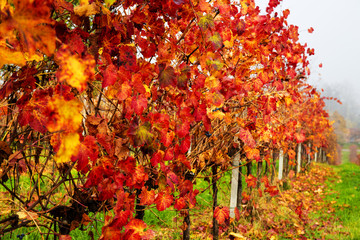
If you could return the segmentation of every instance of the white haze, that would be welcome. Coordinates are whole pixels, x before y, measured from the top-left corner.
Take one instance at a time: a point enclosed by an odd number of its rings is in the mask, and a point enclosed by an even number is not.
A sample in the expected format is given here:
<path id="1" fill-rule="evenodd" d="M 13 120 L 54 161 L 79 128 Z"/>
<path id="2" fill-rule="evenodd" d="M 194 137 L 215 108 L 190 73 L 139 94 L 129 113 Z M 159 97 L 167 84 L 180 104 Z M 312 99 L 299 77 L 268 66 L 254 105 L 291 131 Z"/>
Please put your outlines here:
<path id="1" fill-rule="evenodd" d="M 329 110 L 336 110 L 346 117 L 351 118 L 351 121 L 360 122 L 360 35 L 360 0 L 344 0 L 340 1 L 330 0 L 284 0 L 276 9 L 277 12 L 287 9 L 291 10 L 288 19 L 288 24 L 293 24 L 299 26 L 300 40 L 303 43 L 307 43 L 308 47 L 315 49 L 315 56 L 310 57 L 310 63 L 311 75 L 309 82 L 320 89 L 324 88 L 326 96 L 337 97 L 345 104 L 341 105 L 333 103 L 328 103 Z M 264 13 L 269 0 L 254 0 Z M 307 31 L 311 26 L 315 31 L 311 34 Z M 319 68 L 319 63 L 323 63 L 323 67 Z"/>

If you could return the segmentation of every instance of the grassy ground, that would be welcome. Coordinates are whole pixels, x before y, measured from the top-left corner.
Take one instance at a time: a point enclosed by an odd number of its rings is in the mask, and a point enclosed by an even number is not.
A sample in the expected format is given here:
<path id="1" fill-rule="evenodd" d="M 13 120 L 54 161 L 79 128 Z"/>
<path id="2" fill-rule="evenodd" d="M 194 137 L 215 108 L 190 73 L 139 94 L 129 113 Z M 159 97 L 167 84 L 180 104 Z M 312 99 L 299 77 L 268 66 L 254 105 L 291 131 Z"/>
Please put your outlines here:
<path id="1" fill-rule="evenodd" d="M 349 152 L 343 151 L 342 155 L 343 163 L 338 166 L 333 166 L 333 168 L 338 175 L 339 175 L 340 179 L 334 177 L 330 178 L 328 183 L 330 196 L 328 194 L 327 200 L 334 202 L 334 214 L 339 218 L 340 222 L 333 224 L 342 224 L 344 228 L 350 235 L 346 238 L 343 236 L 335 239 L 360 239 L 360 166 L 354 164 L 349 162 Z"/>
<path id="2" fill-rule="evenodd" d="M 360 167 L 349 162 L 349 151 L 343 151 L 343 164 L 338 166 L 332 166 L 336 174 L 330 176 L 325 189 L 326 193 L 326 200 L 327 204 L 322 211 L 314 214 L 312 223 L 316 223 L 317 218 L 327 218 L 327 225 L 323 227 L 319 227 L 313 228 L 309 226 L 303 229 L 306 233 L 302 236 L 313 236 L 307 239 L 360 239 Z M 212 192 L 210 188 L 207 188 L 209 184 L 205 179 L 199 179 L 196 183 L 196 189 L 204 189 L 197 197 L 198 204 L 191 212 L 191 220 L 194 224 L 192 228 L 192 239 L 208 239 L 210 236 L 211 216 Z M 144 222 L 157 232 L 157 239 L 181 239 L 181 226 L 183 222 L 183 218 L 180 213 L 172 208 L 162 212 L 157 211 L 155 207 L 147 210 L 146 211 Z M 275 214 L 274 221 L 274 225 L 284 222 L 292 223 L 294 216 L 293 211 L 288 208 L 280 209 L 282 207 L 271 201 L 266 203 L 269 206 L 275 205 L 276 209 L 269 211 Z M 230 182 L 231 172 L 224 174 L 219 183 L 219 204 L 225 206 L 229 203 Z M 101 233 L 101 223 L 92 223 L 87 226 L 87 231 L 76 230 L 71 232 L 73 239 L 80 240 L 91 239 L 87 232 L 92 231 L 96 240 Z M 19 229 L 11 234 L 6 235 L 3 239 L 7 240 L 16 239 L 18 234 L 25 234 L 24 240 L 41 239 L 37 229 Z M 255 221 L 250 231 L 261 231 L 263 230 Z M 326 226 L 333 229 L 327 233 Z M 26 190 L 26 181 L 22 181 Z M 280 237 L 276 239 L 293 239 Z M 242 169 L 244 174 L 246 173 L 245 167 Z M 257 176 L 253 167 L 253 175 Z M 289 198 L 295 195 L 289 194 Z M 286 190 L 283 185 L 282 191 Z M 247 184 L 243 181 L 243 186 Z M 349 233 L 344 236 L 344 232 Z M 316 229 L 320 229 L 318 233 Z"/>

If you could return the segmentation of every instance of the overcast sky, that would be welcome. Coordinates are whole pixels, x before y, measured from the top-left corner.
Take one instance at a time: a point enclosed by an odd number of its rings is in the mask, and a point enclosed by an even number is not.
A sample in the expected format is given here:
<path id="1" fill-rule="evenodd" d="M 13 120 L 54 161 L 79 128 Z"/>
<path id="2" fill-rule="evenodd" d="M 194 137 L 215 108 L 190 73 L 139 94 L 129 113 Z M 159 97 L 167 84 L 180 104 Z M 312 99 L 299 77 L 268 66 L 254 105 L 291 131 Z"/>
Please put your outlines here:
<path id="1" fill-rule="evenodd" d="M 299 26 L 300 40 L 302 43 L 307 42 L 308 46 L 315 49 L 315 56 L 310 57 L 311 81 L 316 86 L 322 86 L 328 83 L 338 90 L 343 90 L 341 95 L 351 95 L 360 99 L 360 4 L 360 0 L 295 0 L 283 0 L 281 4 L 276 10 L 281 10 L 290 9 L 290 14 L 288 18 L 288 23 Z M 269 1 L 270 0 L 255 0 L 256 4 L 264 11 Z M 312 26 L 315 31 L 311 34 L 306 30 Z M 319 63 L 323 63 L 323 67 L 319 68 Z"/>

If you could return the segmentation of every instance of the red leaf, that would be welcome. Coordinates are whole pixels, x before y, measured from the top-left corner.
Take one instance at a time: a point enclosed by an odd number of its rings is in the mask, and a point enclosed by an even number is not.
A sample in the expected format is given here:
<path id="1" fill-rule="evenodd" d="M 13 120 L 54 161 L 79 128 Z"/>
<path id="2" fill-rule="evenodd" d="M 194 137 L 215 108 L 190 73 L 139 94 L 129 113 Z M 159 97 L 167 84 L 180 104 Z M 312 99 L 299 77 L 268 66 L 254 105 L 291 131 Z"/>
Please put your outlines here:
<path id="1" fill-rule="evenodd" d="M 179 197 L 181 198 L 176 199 L 174 206 L 174 208 L 178 210 L 179 211 L 185 208 L 186 206 L 186 199 L 185 201 L 184 197 Z"/>
<path id="2" fill-rule="evenodd" d="M 256 144 L 255 139 L 254 141 L 252 134 L 248 131 L 250 130 L 246 130 L 242 128 L 241 127 L 239 134 L 240 139 L 247 145 L 251 148 L 255 148 L 256 146 Z"/>
<path id="3" fill-rule="evenodd" d="M 184 154 L 189 150 L 191 144 L 190 140 L 190 136 L 188 135 L 181 143 L 180 148 L 180 152 Z"/>
<path id="4" fill-rule="evenodd" d="M 191 170 L 191 166 L 190 162 L 186 157 L 184 154 L 180 154 L 177 158 L 177 160 L 181 162 L 183 164 L 190 170 Z"/>
<path id="5" fill-rule="evenodd" d="M 323 64 L 321 62 L 319 65 L 319 68 L 322 68 L 323 66 Z"/>
<path id="6" fill-rule="evenodd" d="M 135 47 L 132 47 L 124 45 L 120 47 L 119 48 L 119 52 L 120 54 L 118 62 L 119 66 L 123 66 L 126 70 L 133 72 L 135 72 L 139 69 L 138 68 L 136 60 L 137 59 L 135 55 L 136 54 L 136 50 Z"/>
<path id="7" fill-rule="evenodd" d="M 268 192 L 271 196 L 275 196 L 279 194 L 279 191 L 276 186 L 268 186 L 267 188 L 266 186 L 265 192 Z"/>
<path id="8" fill-rule="evenodd" d="M 178 187 L 179 188 L 180 196 L 184 196 L 189 193 L 193 192 L 193 183 L 189 180 L 185 180 L 185 181 L 181 183 Z"/>
<path id="9" fill-rule="evenodd" d="M 128 223 L 129 218 L 132 213 L 130 210 L 123 210 L 121 211 L 117 211 L 114 219 L 110 225 L 110 226 L 114 226 L 120 229 Z"/>
<path id="10" fill-rule="evenodd" d="M 184 122 L 180 123 L 182 124 L 177 124 L 176 129 L 176 134 L 177 134 L 179 138 L 183 138 L 187 135 L 189 134 L 190 127 L 190 123 L 186 121 Z"/>
<path id="11" fill-rule="evenodd" d="M 111 64 L 107 66 L 105 71 L 104 74 L 102 85 L 103 88 L 113 85 L 117 80 L 117 71 L 116 67 L 112 64 Z"/>
<path id="12" fill-rule="evenodd" d="M 303 214 L 302 210 L 303 204 L 301 201 L 301 204 L 296 208 L 295 212 L 299 217 L 301 220 L 302 216 L 302 212 Z"/>
<path id="13" fill-rule="evenodd" d="M 168 161 L 174 159 L 174 149 L 172 148 L 168 148 L 165 153 L 164 160 L 164 161 Z"/>
<path id="14" fill-rule="evenodd" d="M 229 219 L 229 208 L 227 207 L 221 207 L 217 206 L 214 211 L 214 216 L 216 220 L 217 220 L 220 225 L 224 223 L 225 223 L 226 220 Z"/>
<path id="15" fill-rule="evenodd" d="M 175 86 L 176 86 L 177 82 L 177 80 L 174 68 L 171 66 L 167 66 L 165 69 L 165 64 L 160 64 L 159 67 L 159 72 L 160 70 L 159 77 L 160 87 L 163 88 L 164 88 L 170 85 Z"/>
<path id="16" fill-rule="evenodd" d="M 238 208 L 236 206 L 234 210 L 235 216 L 235 220 L 238 221 L 240 220 L 240 212 Z"/>
<path id="17" fill-rule="evenodd" d="M 130 187 L 131 186 L 138 189 L 142 188 L 147 180 L 148 180 L 148 175 L 145 171 L 143 166 L 142 165 L 138 165 L 135 169 L 135 170 L 130 176 L 127 181 L 127 183 L 126 185 Z"/>
<path id="18" fill-rule="evenodd" d="M 169 207 L 170 207 L 173 201 L 173 196 L 163 192 L 162 192 L 160 193 L 159 193 L 155 200 L 156 206 L 159 211 L 163 211 Z"/>
<path id="19" fill-rule="evenodd" d="M 95 162 L 98 157 L 98 146 L 96 143 L 96 139 L 92 136 L 86 136 L 80 145 L 79 151 L 77 155 L 78 156 L 72 156 L 72 161 L 78 161 L 77 164 L 77 170 L 80 171 L 85 174 L 89 170 L 88 167 L 88 161 L 89 159 L 94 162 Z"/>
<path id="20" fill-rule="evenodd" d="M 84 185 L 85 188 L 89 188 L 89 187 L 98 185 L 102 180 L 103 178 L 103 174 L 104 170 L 102 166 L 95 166 L 91 171 L 88 176 L 88 178 L 85 184 Z"/>
<path id="21" fill-rule="evenodd" d="M 174 183 L 176 186 L 179 182 L 178 177 L 174 172 L 171 171 L 167 173 L 167 177 L 166 181 L 169 186 L 174 190 L 175 188 Z"/>
<path id="22" fill-rule="evenodd" d="M 249 188 L 250 187 L 256 187 L 257 180 L 256 176 L 255 178 L 252 174 L 249 174 L 248 177 L 247 175 L 245 180 Z"/>
<path id="23" fill-rule="evenodd" d="M 310 27 L 308 30 L 309 33 L 313 33 L 314 30 L 313 27 Z"/>
<path id="24" fill-rule="evenodd" d="M 305 134 L 303 130 L 301 130 L 301 131 L 294 134 L 295 140 L 296 138 L 297 143 L 301 143 L 305 141 L 306 139 Z"/>
<path id="25" fill-rule="evenodd" d="M 261 178 L 261 182 L 263 182 L 266 188 L 267 187 L 269 186 L 269 181 L 267 176 L 265 176 Z"/>
<path id="26" fill-rule="evenodd" d="M 165 147 L 169 147 L 172 143 L 175 136 L 175 133 L 173 132 L 165 132 L 167 133 L 163 133 L 161 137 L 161 142 Z"/>
<path id="27" fill-rule="evenodd" d="M 142 115 L 143 112 L 147 106 L 147 98 L 143 95 L 138 95 L 136 98 L 135 95 L 132 99 L 131 107 L 132 107 L 137 115 Z"/>
<path id="28" fill-rule="evenodd" d="M 97 190 L 98 190 L 100 194 L 98 198 L 99 198 L 100 201 L 102 201 L 113 198 L 115 196 L 116 188 L 117 188 L 116 183 L 113 183 L 109 178 L 105 178 L 101 183 L 97 185 Z"/>
<path id="29" fill-rule="evenodd" d="M 153 155 L 150 161 L 152 165 L 152 166 L 156 166 L 158 163 L 162 162 L 163 156 L 164 156 L 164 152 L 160 150 L 159 150 L 154 154 Z"/>

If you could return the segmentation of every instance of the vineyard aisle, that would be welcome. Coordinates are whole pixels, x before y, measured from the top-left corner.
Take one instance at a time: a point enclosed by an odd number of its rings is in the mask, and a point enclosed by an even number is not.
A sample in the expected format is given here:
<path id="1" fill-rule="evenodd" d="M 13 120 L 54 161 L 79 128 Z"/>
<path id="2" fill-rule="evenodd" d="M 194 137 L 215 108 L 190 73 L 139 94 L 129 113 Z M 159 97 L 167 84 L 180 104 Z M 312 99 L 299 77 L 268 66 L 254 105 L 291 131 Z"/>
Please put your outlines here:
<path id="1" fill-rule="evenodd" d="M 349 162 L 349 149 L 343 149 L 342 156 L 342 164 L 338 166 L 334 166 L 330 167 L 335 171 L 335 177 L 329 177 L 328 185 L 328 189 L 327 191 L 329 194 L 325 200 L 331 201 L 334 212 L 334 216 L 340 220 L 332 224 L 335 226 L 344 226 L 344 231 L 348 232 L 348 236 L 344 237 L 340 235 L 334 239 L 360 239 L 360 208 L 359 204 L 360 200 L 360 166 Z"/>
<path id="2" fill-rule="evenodd" d="M 343 153 L 343 164 L 338 166 L 330 166 L 326 164 L 314 163 L 310 168 L 308 172 L 297 177 L 292 173 L 290 173 L 290 179 L 279 184 L 280 194 L 276 197 L 269 199 L 253 195 L 257 200 L 253 201 L 258 203 L 252 210 L 254 219 L 253 223 L 247 215 L 249 206 L 243 205 L 244 209 L 240 213 L 239 219 L 231 219 L 229 224 L 232 231 L 226 231 L 221 234 L 221 239 L 246 239 L 360 239 L 360 222 L 358 221 L 360 214 L 360 210 L 358 204 L 360 201 L 360 167 L 354 164 L 348 162 L 347 155 Z M 211 212 L 206 203 L 199 205 L 198 213 L 192 214 L 192 234 L 191 239 L 211 239 Z M 163 228 L 157 230 L 157 239 L 168 239 L 170 236 L 174 237 L 173 229 Z"/>

